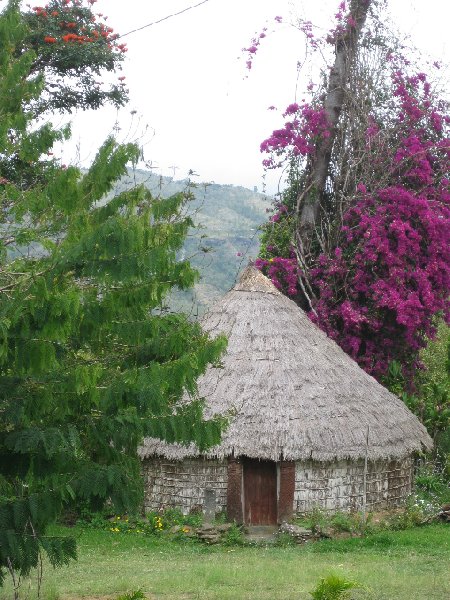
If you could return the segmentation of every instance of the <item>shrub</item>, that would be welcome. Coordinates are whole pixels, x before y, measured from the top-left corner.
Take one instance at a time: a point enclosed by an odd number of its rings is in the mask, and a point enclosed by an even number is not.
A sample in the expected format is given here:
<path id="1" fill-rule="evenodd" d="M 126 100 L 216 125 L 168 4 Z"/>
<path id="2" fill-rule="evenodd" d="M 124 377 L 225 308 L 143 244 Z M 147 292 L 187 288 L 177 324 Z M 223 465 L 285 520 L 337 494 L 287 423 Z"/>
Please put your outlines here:
<path id="1" fill-rule="evenodd" d="M 133 591 L 127 592 L 118 596 L 117 596 L 116 600 L 143 600 L 145 599 L 145 595 L 141 588 L 138 589 Z"/>
<path id="2" fill-rule="evenodd" d="M 241 528 L 237 524 L 233 524 L 231 528 L 225 533 L 222 539 L 222 544 L 226 546 L 242 546 L 246 544 Z"/>
<path id="3" fill-rule="evenodd" d="M 360 587 L 358 583 L 356 582 L 334 574 L 331 574 L 326 577 L 321 579 L 316 588 L 311 593 L 312 600 L 343 600 L 350 597 L 348 590 Z"/>
<path id="4" fill-rule="evenodd" d="M 295 546 L 296 542 L 292 535 L 286 532 L 285 532 L 280 531 L 277 535 L 275 541 L 275 546 L 283 548 Z"/>
<path id="5" fill-rule="evenodd" d="M 82 511 L 83 518 L 78 521 L 80 525 L 98 529 L 108 530 L 115 533 L 132 533 L 152 535 L 158 535 L 170 529 L 175 526 L 179 526 L 182 533 L 187 533 L 189 530 L 184 531 L 184 527 L 197 527 L 201 525 L 203 520 L 202 514 L 197 513 L 188 515 L 184 515 L 179 509 L 167 508 L 169 509 L 158 511 L 152 511 L 148 513 L 143 517 L 136 515 L 111 515 L 106 512 L 96 512 Z"/>

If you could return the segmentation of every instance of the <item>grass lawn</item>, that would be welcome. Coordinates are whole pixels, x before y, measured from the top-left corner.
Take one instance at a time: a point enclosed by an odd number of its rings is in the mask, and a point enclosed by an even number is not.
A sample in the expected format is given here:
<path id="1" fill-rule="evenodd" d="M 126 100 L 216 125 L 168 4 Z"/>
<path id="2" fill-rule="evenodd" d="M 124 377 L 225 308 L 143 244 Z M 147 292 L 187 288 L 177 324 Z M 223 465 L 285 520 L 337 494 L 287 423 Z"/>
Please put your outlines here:
<path id="1" fill-rule="evenodd" d="M 243 547 L 205 546 L 198 543 L 170 542 L 164 538 L 77 528 L 57 528 L 54 533 L 73 534 L 79 539 L 79 560 L 55 571 L 49 567 L 44 572 L 44 598 L 51 600 L 113 595 L 140 588 L 153 600 L 305 600 L 310 598 L 309 592 L 321 577 L 333 572 L 355 579 L 369 588 L 355 597 L 376 600 L 445 600 L 450 597 L 450 528 L 445 525 L 432 525 L 398 532 L 386 531 L 366 538 L 335 541 L 326 540 L 313 544 L 291 547 Z M 22 595 L 28 599 L 33 598 L 34 579 L 25 583 Z M 6 586 L 0 593 L 0 600 L 11 598 L 11 590 Z"/>

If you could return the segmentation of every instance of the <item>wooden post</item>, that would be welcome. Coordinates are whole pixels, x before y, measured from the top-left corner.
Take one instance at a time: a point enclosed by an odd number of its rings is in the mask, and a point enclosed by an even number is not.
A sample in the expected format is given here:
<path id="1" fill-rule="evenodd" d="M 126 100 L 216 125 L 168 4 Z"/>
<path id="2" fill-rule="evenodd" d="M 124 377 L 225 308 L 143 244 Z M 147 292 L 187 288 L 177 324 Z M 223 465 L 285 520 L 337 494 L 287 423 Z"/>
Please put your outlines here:
<path id="1" fill-rule="evenodd" d="M 231 456 L 228 460 L 228 472 L 227 495 L 227 516 L 229 521 L 234 521 L 239 524 L 243 523 L 242 494 L 242 462 L 238 459 Z"/>
<path id="2" fill-rule="evenodd" d="M 369 436 L 370 427 L 368 424 L 367 429 L 366 435 L 365 458 L 364 463 L 363 486 L 363 494 L 362 517 L 362 522 L 364 526 L 366 522 L 366 515 L 367 493 L 367 480 L 368 462 L 368 458 Z"/>
<path id="3" fill-rule="evenodd" d="M 295 485 L 295 461 L 286 461 L 282 460 L 280 463 L 280 479 L 279 486 L 278 509 L 278 522 L 289 521 L 293 515 L 293 509 Z"/>

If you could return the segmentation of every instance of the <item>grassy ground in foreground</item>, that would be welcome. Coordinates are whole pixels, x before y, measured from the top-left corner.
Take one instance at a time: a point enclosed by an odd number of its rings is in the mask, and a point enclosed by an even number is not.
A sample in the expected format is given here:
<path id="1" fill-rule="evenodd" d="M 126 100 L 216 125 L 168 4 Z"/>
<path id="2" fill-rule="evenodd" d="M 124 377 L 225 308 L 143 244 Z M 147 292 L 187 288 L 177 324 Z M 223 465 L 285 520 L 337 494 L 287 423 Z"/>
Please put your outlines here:
<path id="1" fill-rule="evenodd" d="M 335 541 L 326 540 L 305 546 L 287 547 L 243 547 L 205 546 L 198 543 L 171 542 L 163 538 L 79 528 L 57 528 L 53 533 L 76 535 L 79 546 L 79 558 L 69 566 L 56 570 L 47 567 L 44 574 L 44 598 L 51 600 L 58 598 L 79 598 L 89 596 L 111 596 L 139 588 L 153 600 L 306 600 L 319 579 L 331 572 L 344 575 L 365 585 L 369 590 L 355 597 L 375 600 L 443 600 L 450 597 L 449 565 L 450 561 L 450 531 L 447 525 L 432 525 L 398 532 L 387 531 L 364 538 Z M 23 597 L 33 598 L 35 582 L 32 578 L 29 584 L 24 582 Z M 11 590 L 6 587 L 0 592 L 0 600 L 11 597 Z"/>

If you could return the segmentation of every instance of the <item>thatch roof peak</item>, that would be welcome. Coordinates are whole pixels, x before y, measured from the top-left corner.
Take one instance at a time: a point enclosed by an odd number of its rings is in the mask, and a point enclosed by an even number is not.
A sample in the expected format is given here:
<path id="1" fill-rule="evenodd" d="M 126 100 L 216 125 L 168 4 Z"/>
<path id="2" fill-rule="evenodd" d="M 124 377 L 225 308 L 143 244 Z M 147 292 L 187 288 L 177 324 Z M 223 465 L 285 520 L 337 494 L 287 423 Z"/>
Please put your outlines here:
<path id="1" fill-rule="evenodd" d="M 433 447 L 425 428 L 402 402 L 361 369 L 337 344 L 326 336 L 293 301 L 281 294 L 263 274 L 250 265 L 244 271 L 237 285 L 211 308 L 202 321 L 202 327 L 213 336 L 224 332 L 228 337 L 228 348 L 221 367 L 210 367 L 198 381 L 199 395 L 206 399 L 206 418 L 216 414 L 234 414 L 219 446 L 210 450 L 209 455 L 220 457 L 231 455 L 273 460 L 315 459 L 319 460 L 360 459 L 367 455 L 370 460 L 403 458 L 414 452 Z M 176 459 L 200 454 L 194 446 L 170 445 L 155 439 L 146 439 L 140 451 L 141 457 L 157 454 Z M 366 449 L 367 430 L 370 443 Z"/>
<path id="2" fill-rule="evenodd" d="M 250 264 L 242 272 L 236 284 L 233 289 L 235 291 L 256 292 L 271 293 L 269 294 L 281 295 L 281 293 L 268 278 L 264 276 L 262 272 Z"/>

